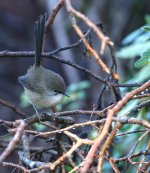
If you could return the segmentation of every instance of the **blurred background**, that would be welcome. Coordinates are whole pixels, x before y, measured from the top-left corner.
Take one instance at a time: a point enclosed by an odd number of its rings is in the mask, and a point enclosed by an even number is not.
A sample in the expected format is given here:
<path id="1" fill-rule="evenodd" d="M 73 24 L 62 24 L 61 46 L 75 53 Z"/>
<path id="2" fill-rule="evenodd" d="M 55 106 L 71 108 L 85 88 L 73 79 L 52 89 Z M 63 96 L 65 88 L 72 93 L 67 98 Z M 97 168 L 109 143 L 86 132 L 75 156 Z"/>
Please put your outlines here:
<path id="1" fill-rule="evenodd" d="M 136 80 L 132 80 L 138 70 L 134 70 L 133 64 L 138 56 L 136 53 L 131 56 L 135 58 L 129 59 L 132 52 L 132 48 L 126 56 L 122 52 L 125 45 L 133 44 L 136 36 L 130 42 L 122 42 L 122 40 L 132 32 L 146 24 L 146 17 L 150 12 L 150 0 L 118 0 L 120 1 L 114 0 L 81 0 L 79 1 L 72 1 L 73 6 L 79 11 L 83 13 L 95 23 L 102 23 L 105 31 L 114 43 L 116 51 L 118 67 L 118 71 L 120 76 L 120 82 L 124 82 L 128 81 L 132 82 L 136 82 Z M 24 1 L 16 0 L 0 0 L 0 51 L 8 50 L 9 51 L 29 51 L 34 50 L 34 24 L 40 14 L 46 13 L 50 15 L 58 0 L 28 0 Z M 66 82 L 67 92 L 73 96 L 70 100 L 65 99 L 62 105 L 58 105 L 58 110 L 88 109 L 91 110 L 96 105 L 102 84 L 84 73 L 67 65 L 51 60 L 45 60 L 43 65 L 47 68 L 49 68 L 58 73 L 61 74 Z M 34 113 L 33 108 L 26 101 L 23 94 L 23 88 L 19 83 L 17 78 L 26 73 L 27 69 L 33 64 L 35 58 L 27 58 L 22 57 L 18 58 L 0 58 L 0 98 L 14 104 L 27 114 L 30 115 Z M 72 27 L 66 9 L 63 7 L 57 16 L 47 35 L 46 42 L 45 51 L 52 51 L 59 47 L 67 46 L 75 42 L 79 39 Z M 61 52 L 58 55 L 63 58 L 74 62 L 86 68 L 90 69 L 95 73 L 105 77 L 105 76 L 93 58 L 84 55 L 84 46 Z M 21 118 L 20 116 L 15 114 L 9 109 L 1 105 L 0 106 L 0 118 L 11 121 Z M 110 67 L 110 54 L 109 50 L 106 50 L 105 54 L 102 58 Z M 78 25 L 86 32 L 89 28 L 80 20 L 78 20 Z M 94 39 L 95 35 L 93 33 L 92 37 L 92 41 L 95 47 L 99 48 L 98 40 Z M 6 129 L 2 129 L 1 133 L 2 135 Z M 143 79 L 137 82 L 142 82 L 147 79 Z M 82 117 L 82 121 L 84 121 L 84 117 Z"/>
<path id="2" fill-rule="evenodd" d="M 8 50 L 9 51 L 20 51 L 18 50 L 26 51 L 34 50 L 34 24 L 40 14 L 47 13 L 50 15 L 58 0 L 31 0 L 23 1 L 15 0 L 12 2 L 9 0 L 1 0 L 0 7 L 0 51 Z M 106 0 L 97 1 L 97 0 L 91 1 L 84 0 L 73 2 L 74 7 L 85 14 L 87 16 L 95 23 L 103 23 L 104 29 L 115 44 L 116 51 L 122 46 L 122 39 L 131 32 L 145 24 L 145 15 L 150 13 L 149 2 L 148 0 L 141 1 L 139 0 L 122 0 L 118 1 L 114 0 L 110 1 Z M 27 70 L 34 62 L 34 58 L 25 58 L 0 58 L 0 97 L 9 101 L 16 105 L 20 105 L 20 95 L 23 91 L 22 87 L 18 82 L 18 76 L 25 74 Z M 59 47 L 63 47 L 71 44 L 77 41 L 78 37 L 72 28 L 68 15 L 65 8 L 62 8 L 56 18 L 47 35 L 45 51 L 52 51 Z M 88 104 L 82 103 L 83 108 L 90 109 L 97 101 L 97 95 L 100 91 L 99 88 L 101 84 L 87 75 L 73 68 L 55 61 L 44 60 L 44 66 L 53 70 L 63 76 L 66 82 L 67 86 L 74 83 L 78 82 L 78 83 L 89 79 L 91 87 L 88 93 Z M 70 60 L 90 69 L 97 74 L 103 75 L 101 70 L 93 58 L 88 57 L 84 57 L 84 47 L 80 47 L 64 51 L 59 54 L 62 58 Z M 127 64 L 126 64 L 119 61 L 118 67 L 121 80 L 126 77 L 126 69 L 129 64 L 129 60 Z M 5 114 L 6 119 L 10 114 L 10 110 L 0 105 L 0 115 Z M 106 52 L 103 59 L 109 65 L 110 52 Z M 88 29 L 82 21 L 79 21 L 79 25 L 85 33 Z M 94 45 L 100 45 L 94 40 L 92 40 Z M 15 117 L 11 116 L 8 119 L 16 119 Z M 86 82 L 85 85 L 90 86 Z"/>

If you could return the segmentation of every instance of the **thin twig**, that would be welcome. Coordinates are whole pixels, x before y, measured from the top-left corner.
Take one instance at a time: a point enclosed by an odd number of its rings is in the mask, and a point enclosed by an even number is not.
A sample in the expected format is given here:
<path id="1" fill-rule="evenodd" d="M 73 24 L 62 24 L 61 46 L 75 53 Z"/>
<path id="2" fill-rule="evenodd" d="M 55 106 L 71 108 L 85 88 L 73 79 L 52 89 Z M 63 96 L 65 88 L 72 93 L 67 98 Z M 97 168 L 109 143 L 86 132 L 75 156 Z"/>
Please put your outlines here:
<path id="1" fill-rule="evenodd" d="M 131 155 L 132 155 L 135 149 L 140 142 L 144 137 L 150 133 L 150 130 L 149 130 L 145 132 L 136 142 L 130 151 L 128 155 L 128 160 L 132 163 L 131 159 Z"/>
<path id="2" fill-rule="evenodd" d="M 65 134 L 66 135 L 72 138 L 77 141 L 77 142 L 73 144 L 73 145 L 70 149 L 70 150 L 65 153 L 57 159 L 54 163 L 50 163 L 50 164 L 48 163 L 38 168 L 32 169 L 30 170 L 34 172 L 35 170 L 36 172 L 46 168 L 48 168 L 52 170 L 53 170 L 61 163 L 67 158 L 70 157 L 71 154 L 78 148 L 82 145 L 85 144 L 92 145 L 93 143 L 93 141 L 86 139 L 82 139 L 80 138 L 76 135 L 71 133 L 71 132 L 66 131 L 64 132 Z"/>
<path id="3" fill-rule="evenodd" d="M 150 161 L 149 161 L 146 163 L 145 164 L 141 169 L 141 171 L 140 169 L 141 173 L 150 173 L 146 171 L 149 167 L 150 165 Z"/>
<path id="4" fill-rule="evenodd" d="M 117 163 L 121 162 L 128 161 L 128 155 L 126 156 L 121 158 L 115 159 L 113 157 L 114 162 Z M 146 153 L 146 151 L 142 151 L 144 150 L 141 151 L 131 155 L 130 158 L 134 158 L 142 155 Z M 150 151 L 149 153 L 146 154 L 150 155 Z"/>
<path id="5" fill-rule="evenodd" d="M 50 26 L 51 25 L 52 25 L 56 16 L 63 5 L 64 1 L 65 0 L 59 0 L 52 12 L 52 13 L 49 17 L 46 23 L 45 30 L 46 35 L 48 31 L 48 30 Z"/>
<path id="6" fill-rule="evenodd" d="M 47 20 L 45 25 L 44 36 L 43 41 L 43 45 L 42 50 L 44 51 L 45 44 L 46 38 L 46 36 L 50 27 L 53 23 L 56 16 L 63 5 L 64 1 L 65 0 L 59 0 L 51 14 Z"/>
<path id="7" fill-rule="evenodd" d="M 148 81 L 140 87 L 126 94 L 122 99 L 122 100 L 119 101 L 114 108 L 113 108 L 109 110 L 108 111 L 108 121 L 105 122 L 105 124 L 108 129 L 104 129 L 106 130 L 108 130 L 106 131 L 101 132 L 105 134 L 106 137 L 109 128 L 112 120 L 112 118 L 114 115 L 115 114 L 131 99 L 136 95 L 139 93 L 140 93 L 146 89 L 150 86 L 150 80 Z M 117 130 L 121 127 L 121 123 L 117 123 L 115 127 L 114 128 L 115 130 L 113 131 L 112 132 L 108 137 L 102 148 L 102 152 L 100 152 L 98 167 L 98 172 L 101 173 L 102 169 L 103 156 L 108 146 L 112 141 L 114 136 L 115 136 L 115 131 L 117 132 Z"/>
<path id="8" fill-rule="evenodd" d="M 129 116 L 129 115 L 134 113 L 134 112 L 138 111 L 143 107 L 150 105 L 150 100 L 146 100 L 141 103 L 132 108 L 125 116 Z"/>
<path id="9" fill-rule="evenodd" d="M 150 148 L 150 139 L 149 139 L 146 149 L 146 151 L 143 156 L 140 163 L 136 173 L 140 173 L 142 171 L 140 170 L 142 166 L 143 162 L 144 164 L 144 160 L 145 160 L 147 155 Z"/>
<path id="10" fill-rule="evenodd" d="M 115 136 L 117 137 L 124 136 L 135 133 L 144 132 L 146 131 L 146 129 L 142 129 L 140 130 L 135 130 L 123 133 L 120 133 Z"/>
<path id="11" fill-rule="evenodd" d="M 0 156 L 0 164 L 11 154 L 15 147 L 20 141 L 22 134 L 26 124 L 25 123 L 23 120 L 18 120 L 20 121 L 16 121 L 18 122 L 18 126 L 15 134 L 13 138 L 9 143 L 7 147 Z"/>
<path id="12" fill-rule="evenodd" d="M 87 157 L 85 159 L 85 163 L 83 168 L 82 169 L 83 172 L 88 172 L 88 170 L 92 162 L 93 162 L 94 156 L 98 148 L 102 142 L 105 137 L 108 133 L 110 125 L 111 125 L 114 114 L 116 114 L 125 104 L 137 94 L 143 91 L 150 86 L 150 80 L 144 84 L 140 87 L 126 94 L 113 108 L 108 110 L 107 119 L 105 123 L 102 131 L 98 138 L 96 139 L 89 152 L 88 153 Z M 101 152 L 101 154 L 99 159 L 98 172 L 101 172 L 102 163 L 103 159 L 103 155 L 105 151 L 104 149 L 102 154 Z M 105 148 L 106 149 L 111 141 L 110 139 L 109 141 L 109 137 L 111 139 L 113 139 L 111 135 L 114 135 L 114 133 L 112 134 L 108 137 L 109 143 L 104 144 Z"/>
<path id="13" fill-rule="evenodd" d="M 14 168 L 21 169 L 23 171 L 25 172 L 23 173 L 27 173 L 31 172 L 24 167 L 17 164 L 5 162 L 4 163 L 3 161 L 2 166 L 7 167 L 7 166 L 12 167 L 16 167 Z"/>
<path id="14" fill-rule="evenodd" d="M 86 73 L 91 76 L 97 80 L 101 81 L 102 83 L 107 84 L 106 81 L 106 80 L 99 76 L 94 74 L 92 71 L 85 68 L 68 60 L 66 60 L 54 55 L 50 52 L 48 53 L 42 53 L 42 55 L 40 56 L 42 56 L 49 59 L 55 60 L 60 62 L 71 66 Z M 0 52 L 0 58 L 11 57 L 11 58 L 24 57 L 34 57 L 35 53 L 34 51 L 19 51 L 15 52 L 7 51 L 4 51 Z"/>
<path id="15" fill-rule="evenodd" d="M 96 59 L 98 63 L 106 73 L 111 74 L 113 74 L 113 77 L 118 80 L 119 77 L 118 74 L 114 73 L 112 73 L 108 66 L 103 62 L 96 50 L 91 47 L 80 28 L 78 26 L 76 22 L 75 16 L 79 18 L 85 22 L 89 27 L 93 29 L 93 30 L 96 34 L 98 38 L 102 41 L 101 48 L 100 50 L 103 55 L 105 48 L 107 44 L 113 46 L 113 42 L 101 32 L 99 28 L 83 14 L 73 8 L 71 4 L 70 0 L 65 0 L 65 2 L 66 8 L 70 16 L 70 17 L 72 24 L 73 27 L 76 32 L 82 40 L 85 45 L 86 48 L 92 56 Z"/>
<path id="16" fill-rule="evenodd" d="M 68 46 L 67 46 L 60 48 L 55 49 L 57 50 L 51 51 L 51 54 L 55 55 L 60 52 L 66 50 L 71 49 L 77 47 L 79 47 L 81 45 L 82 41 L 82 39 L 81 39 L 76 42 Z M 92 30 L 92 29 L 88 30 L 84 35 L 86 38 Z"/>
<path id="17" fill-rule="evenodd" d="M 98 120 L 85 122 L 81 123 L 77 123 L 68 127 L 57 130 L 52 131 L 48 132 L 40 132 L 28 130 L 25 130 L 25 132 L 35 135 L 44 137 L 48 137 L 48 135 L 52 134 L 59 133 L 73 129 L 75 129 L 79 127 L 83 127 L 85 126 L 99 124 L 99 125 L 105 123 L 107 119 L 106 118 L 102 118 L 104 119 Z M 147 121 L 140 119 L 136 118 L 120 117 L 115 117 L 111 120 L 114 122 L 116 122 L 124 124 L 138 124 L 143 126 L 147 128 L 150 128 L 150 123 Z M 46 119 L 45 121 L 47 121 Z"/>
<path id="18" fill-rule="evenodd" d="M 147 97 L 150 97 L 150 94 L 148 93 L 146 94 L 138 95 L 133 97 L 132 99 L 139 99 Z"/>
<path id="19" fill-rule="evenodd" d="M 25 115 L 25 113 L 24 113 L 13 104 L 12 104 L 7 101 L 3 99 L 0 99 L 0 104 L 1 104 L 6 107 L 10 108 L 12 110 L 16 113 L 18 114 L 23 118 L 27 117 Z"/>
<path id="20" fill-rule="evenodd" d="M 116 173 L 120 173 L 120 172 L 116 164 L 112 158 L 110 158 L 109 161 L 112 167 L 115 172 Z"/>

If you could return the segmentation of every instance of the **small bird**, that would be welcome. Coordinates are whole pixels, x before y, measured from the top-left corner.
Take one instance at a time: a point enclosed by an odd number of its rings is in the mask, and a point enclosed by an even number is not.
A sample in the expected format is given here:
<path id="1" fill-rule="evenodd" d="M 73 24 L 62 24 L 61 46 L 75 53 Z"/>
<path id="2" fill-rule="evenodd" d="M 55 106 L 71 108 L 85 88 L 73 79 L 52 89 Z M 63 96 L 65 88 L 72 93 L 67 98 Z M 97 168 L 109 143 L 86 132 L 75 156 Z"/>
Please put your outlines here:
<path id="1" fill-rule="evenodd" d="M 41 55 L 43 43 L 44 30 L 45 30 L 46 15 L 41 15 L 35 25 L 35 61 L 34 65 L 27 70 L 27 74 L 23 76 L 18 77 L 19 82 L 22 84 L 25 90 L 25 93 L 28 98 L 29 101 L 33 106 L 37 114 L 38 114 L 36 107 L 39 108 L 49 108 L 54 106 L 61 102 L 65 94 L 65 83 L 63 78 L 58 74 L 50 70 L 46 69 L 40 65 L 41 63 Z"/>

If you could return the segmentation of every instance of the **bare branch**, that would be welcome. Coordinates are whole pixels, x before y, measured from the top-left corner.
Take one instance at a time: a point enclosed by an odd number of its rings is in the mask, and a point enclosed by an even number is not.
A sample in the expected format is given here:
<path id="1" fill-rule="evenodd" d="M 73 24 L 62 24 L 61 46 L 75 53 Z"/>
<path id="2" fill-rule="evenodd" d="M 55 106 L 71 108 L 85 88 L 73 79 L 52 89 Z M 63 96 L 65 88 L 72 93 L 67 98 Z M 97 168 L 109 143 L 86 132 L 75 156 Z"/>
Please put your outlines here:
<path id="1" fill-rule="evenodd" d="M 82 40 L 86 48 L 92 56 L 96 59 L 98 63 L 106 73 L 111 74 L 117 81 L 119 77 L 118 74 L 114 73 L 112 73 L 110 69 L 108 67 L 101 59 L 99 55 L 96 50 L 92 48 L 86 39 L 83 33 L 79 27 L 77 25 L 75 17 L 76 16 L 84 21 L 88 26 L 92 28 L 95 33 L 96 33 L 98 37 L 102 42 L 100 51 L 102 55 L 103 54 L 106 46 L 107 44 L 113 46 L 113 42 L 100 31 L 98 27 L 89 20 L 86 16 L 79 12 L 74 9 L 71 4 L 70 0 L 65 0 L 66 7 L 69 14 L 70 14 L 70 18 L 72 23 L 72 25 L 76 32 Z"/>
<path id="2" fill-rule="evenodd" d="M 19 143 L 23 132 L 26 124 L 25 123 L 23 120 L 18 120 L 17 123 L 19 124 L 15 124 L 19 127 L 17 127 L 15 135 L 8 145 L 7 147 L 0 156 L 0 164 L 11 154 L 17 144 Z"/>
<path id="3" fill-rule="evenodd" d="M 4 105 L 4 106 L 9 108 L 18 114 L 23 118 L 27 117 L 25 115 L 25 113 L 24 113 L 14 105 L 12 104 L 11 104 L 5 100 L 4 99 L 0 99 L 0 104 Z"/>
<path id="4" fill-rule="evenodd" d="M 94 156 L 98 148 L 107 134 L 110 126 L 111 125 L 114 114 L 115 114 L 131 99 L 137 94 L 143 91 L 150 86 L 150 80 L 144 84 L 140 87 L 126 94 L 113 108 L 108 110 L 107 119 L 105 123 L 102 131 L 98 138 L 96 139 L 87 156 L 85 160 L 85 163 L 83 168 L 82 169 L 83 172 L 88 172 L 88 170 L 92 162 L 93 162 Z M 101 172 L 101 168 L 103 159 L 103 155 L 105 151 L 109 144 L 110 144 L 111 140 L 109 140 L 109 138 L 113 139 L 113 136 L 116 134 L 112 133 L 114 134 L 110 134 L 107 140 L 109 143 L 104 144 L 105 148 L 105 150 L 100 154 L 99 161 L 98 172 Z M 118 127 L 115 128 L 118 129 Z"/>

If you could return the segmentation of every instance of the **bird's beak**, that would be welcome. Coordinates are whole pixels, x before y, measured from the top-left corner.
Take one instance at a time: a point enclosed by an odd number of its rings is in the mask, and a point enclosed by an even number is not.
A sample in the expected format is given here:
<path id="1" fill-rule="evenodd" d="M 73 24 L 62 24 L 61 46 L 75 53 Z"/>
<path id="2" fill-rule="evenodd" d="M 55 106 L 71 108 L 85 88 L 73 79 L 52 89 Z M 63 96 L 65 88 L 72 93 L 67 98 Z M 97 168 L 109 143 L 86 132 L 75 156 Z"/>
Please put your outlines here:
<path id="1" fill-rule="evenodd" d="M 26 76 L 20 76 L 19 78 L 18 76 L 19 84 L 20 82 L 23 86 L 24 87 L 31 90 L 31 87 L 28 81 Z"/>
<path id="2" fill-rule="evenodd" d="M 64 91 L 63 95 L 69 97 L 71 96 L 67 95 Z"/>
<path id="3" fill-rule="evenodd" d="M 25 82 L 25 77 L 23 76 L 22 76 L 18 77 L 19 84 L 20 82 L 23 86 Z"/>

